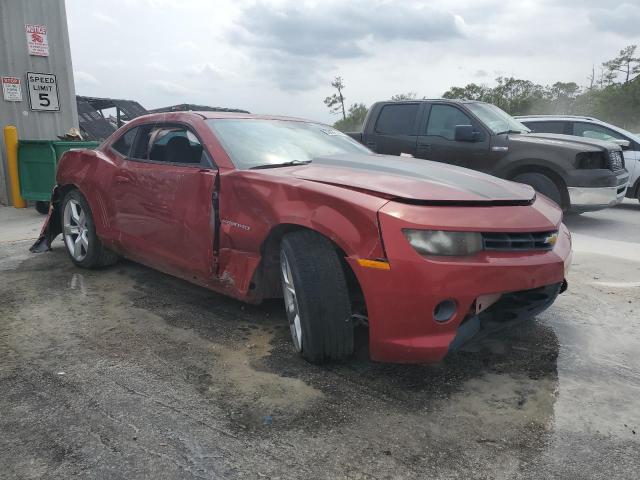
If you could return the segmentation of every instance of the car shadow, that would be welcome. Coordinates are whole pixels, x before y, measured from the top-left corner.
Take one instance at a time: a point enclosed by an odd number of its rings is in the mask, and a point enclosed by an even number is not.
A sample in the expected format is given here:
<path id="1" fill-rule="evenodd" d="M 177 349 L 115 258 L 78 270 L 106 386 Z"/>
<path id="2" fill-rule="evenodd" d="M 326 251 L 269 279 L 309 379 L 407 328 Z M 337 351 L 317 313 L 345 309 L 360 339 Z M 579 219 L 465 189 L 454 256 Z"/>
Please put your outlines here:
<path id="1" fill-rule="evenodd" d="M 612 208 L 619 210 L 640 211 L 640 202 L 635 202 L 637 203 L 621 203 Z"/>
<path id="2" fill-rule="evenodd" d="M 135 305 L 150 308 L 172 325 L 192 329 L 212 342 L 244 343 L 251 340 L 250 333 L 263 332 L 269 336 L 269 353 L 263 358 L 253 360 L 253 367 L 287 377 L 296 377 L 323 391 L 327 387 L 326 376 L 332 375 L 344 382 L 379 392 L 404 404 L 420 403 L 429 397 L 447 395 L 459 389 L 467 380 L 491 373 L 520 375 L 532 379 L 557 376 L 558 339 L 551 327 L 534 320 L 476 342 L 472 342 L 459 351 L 450 354 L 440 363 L 428 365 L 409 365 L 380 363 L 369 360 L 368 343 L 368 329 L 357 327 L 355 338 L 356 346 L 354 356 L 348 361 L 336 364 L 312 365 L 302 359 L 293 349 L 281 299 L 266 300 L 259 306 L 249 305 L 127 261 L 118 268 L 124 269 L 137 280 L 136 289 L 128 294 Z M 169 302 L 174 307 L 168 312 L 161 307 Z"/>

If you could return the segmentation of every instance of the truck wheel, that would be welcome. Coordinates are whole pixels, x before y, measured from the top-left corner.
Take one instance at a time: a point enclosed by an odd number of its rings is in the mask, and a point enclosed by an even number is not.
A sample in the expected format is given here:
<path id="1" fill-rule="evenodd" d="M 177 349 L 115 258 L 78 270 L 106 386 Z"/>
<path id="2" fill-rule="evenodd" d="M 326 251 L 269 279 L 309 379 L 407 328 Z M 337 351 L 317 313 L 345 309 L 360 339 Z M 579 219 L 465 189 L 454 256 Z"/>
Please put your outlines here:
<path id="1" fill-rule="evenodd" d="M 280 258 L 281 276 L 286 312 L 295 349 L 308 361 L 314 363 L 343 360 L 353 353 L 354 344 L 350 302 L 346 279 L 337 252 L 329 240 L 314 232 L 306 230 L 300 230 L 285 235 L 281 244 Z"/>
<path id="2" fill-rule="evenodd" d="M 70 258 L 75 265 L 85 268 L 95 268 L 110 265 L 116 263 L 118 259 L 118 255 L 105 248 L 96 234 L 92 213 L 84 196 L 77 190 L 71 190 L 64 198 L 62 205 L 62 215 L 61 215 L 63 238 Z"/>
<path id="3" fill-rule="evenodd" d="M 36 211 L 41 214 L 46 215 L 48 214 L 49 210 L 49 205 L 50 205 L 48 201 L 36 201 L 35 206 Z"/>
<path id="4" fill-rule="evenodd" d="M 564 208 L 560 190 L 554 181 L 545 175 L 540 173 L 526 173 L 518 175 L 511 180 L 528 185 L 534 188 L 537 192 L 541 193 L 553 201 L 562 208 Z"/>

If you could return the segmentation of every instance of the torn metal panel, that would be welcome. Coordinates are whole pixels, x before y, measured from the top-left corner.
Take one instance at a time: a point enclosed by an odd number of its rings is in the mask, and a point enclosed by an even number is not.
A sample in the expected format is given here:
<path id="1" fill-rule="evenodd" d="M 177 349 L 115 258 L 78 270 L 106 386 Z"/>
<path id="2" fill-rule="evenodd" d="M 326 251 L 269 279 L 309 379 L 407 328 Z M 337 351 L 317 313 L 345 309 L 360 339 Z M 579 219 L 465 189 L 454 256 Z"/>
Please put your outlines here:
<path id="1" fill-rule="evenodd" d="M 62 233 L 60 205 L 60 196 L 58 187 L 56 185 L 52 192 L 48 214 L 42 227 L 38 238 L 34 244 L 28 249 L 33 253 L 40 253 L 51 250 L 51 244 L 56 237 Z"/>
<path id="2" fill-rule="evenodd" d="M 146 109 L 137 102 L 130 100 L 83 96 L 76 96 L 76 102 L 78 106 L 79 121 L 84 137 L 88 139 L 97 140 L 103 140 L 107 138 L 121 126 L 125 123 L 148 113 Z M 105 116 L 103 110 L 106 110 L 116 108 L 116 117 L 114 118 Z"/>

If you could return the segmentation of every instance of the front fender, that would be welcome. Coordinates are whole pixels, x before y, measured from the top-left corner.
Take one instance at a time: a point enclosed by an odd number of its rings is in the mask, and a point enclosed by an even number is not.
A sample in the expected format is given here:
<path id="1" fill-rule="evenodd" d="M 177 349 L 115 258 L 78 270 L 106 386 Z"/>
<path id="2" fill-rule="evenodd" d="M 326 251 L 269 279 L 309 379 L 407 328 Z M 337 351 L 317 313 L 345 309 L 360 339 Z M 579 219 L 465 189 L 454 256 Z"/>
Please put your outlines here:
<path id="1" fill-rule="evenodd" d="M 534 171 L 537 169 L 542 169 L 551 171 L 561 178 L 566 181 L 566 171 L 574 168 L 573 164 L 569 159 L 561 160 L 557 160 L 533 157 L 528 157 L 516 159 L 508 156 L 501 160 L 498 168 L 497 175 L 503 178 L 509 179 L 524 171 Z"/>
<path id="2" fill-rule="evenodd" d="M 274 232 L 282 233 L 290 229 L 305 228 L 315 231 L 332 241 L 347 257 L 377 259 L 385 256 L 379 232 L 377 212 L 388 200 L 345 188 L 273 174 L 244 171 L 233 171 L 221 173 L 219 203 L 220 214 L 219 245 L 219 254 L 217 266 L 217 279 L 222 282 L 225 293 L 247 301 L 252 301 L 253 296 L 259 297 L 260 288 L 250 289 L 262 260 L 265 245 L 277 236 Z M 255 281 L 254 286 L 262 282 Z"/>
<path id="3" fill-rule="evenodd" d="M 243 171 L 222 174 L 220 198 L 220 247 L 247 252 L 258 253 L 272 229 L 280 225 L 296 225 L 314 230 L 330 239 L 348 255 L 354 255 L 364 257 L 383 256 L 376 212 L 390 200 L 342 187 L 288 177 Z"/>

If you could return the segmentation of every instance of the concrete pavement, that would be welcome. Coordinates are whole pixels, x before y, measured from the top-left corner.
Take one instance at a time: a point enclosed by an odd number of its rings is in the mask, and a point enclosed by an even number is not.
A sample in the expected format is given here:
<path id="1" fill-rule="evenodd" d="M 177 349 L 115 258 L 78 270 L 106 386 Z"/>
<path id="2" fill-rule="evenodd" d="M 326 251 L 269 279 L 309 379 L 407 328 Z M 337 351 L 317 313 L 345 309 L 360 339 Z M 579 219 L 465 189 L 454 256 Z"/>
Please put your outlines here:
<path id="1" fill-rule="evenodd" d="M 97 272 L 77 269 L 70 262 L 59 239 L 52 252 L 36 255 L 26 252 L 43 219 L 34 212 L 0 208 L 0 456 L 2 478 L 235 478 L 417 479 L 428 478 L 580 478 L 635 479 L 640 468 L 640 357 L 638 353 L 640 294 L 640 203 L 628 201 L 614 209 L 566 218 L 573 233 L 575 253 L 567 292 L 537 320 L 502 337 L 491 339 L 430 366 L 385 365 L 368 362 L 364 345 L 348 364 L 317 367 L 308 364 L 293 354 L 280 301 L 250 307 L 130 262 Z"/>

